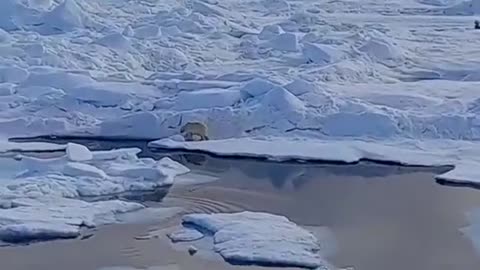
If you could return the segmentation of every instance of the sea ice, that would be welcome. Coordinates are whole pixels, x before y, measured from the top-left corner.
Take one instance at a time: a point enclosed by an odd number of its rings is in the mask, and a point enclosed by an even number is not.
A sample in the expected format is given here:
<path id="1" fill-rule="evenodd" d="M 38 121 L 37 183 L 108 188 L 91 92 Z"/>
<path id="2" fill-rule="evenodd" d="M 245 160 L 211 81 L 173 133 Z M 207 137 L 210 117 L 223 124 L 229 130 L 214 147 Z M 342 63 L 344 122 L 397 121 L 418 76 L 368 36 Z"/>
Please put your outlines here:
<path id="1" fill-rule="evenodd" d="M 184 223 L 202 230 L 212 235 L 214 244 L 214 251 L 219 253 L 227 262 L 237 263 L 275 265 L 314 268 L 323 266 L 325 263 L 318 253 L 320 249 L 318 241 L 314 235 L 284 217 L 266 213 L 254 212 L 242 212 L 230 214 L 190 214 L 183 217 Z M 202 234 L 192 232 L 188 229 L 173 234 L 172 241 L 193 241 Z"/>
<path id="2" fill-rule="evenodd" d="M 202 233 L 195 229 L 187 228 L 182 228 L 167 235 L 171 240 L 173 242 L 186 242 L 198 240 L 204 237 Z"/>
<path id="3" fill-rule="evenodd" d="M 157 161 L 150 159 L 138 158 L 139 149 L 120 149 L 109 151 L 90 151 L 84 146 L 72 143 L 60 146 L 42 143 L 32 143 L 31 144 L 9 143 L 0 144 L 4 150 L 20 149 L 35 150 L 35 145 L 39 149 L 66 150 L 66 155 L 53 158 L 43 158 L 23 157 L 19 162 L 16 176 L 8 174 L 2 175 L 0 186 L 1 207 L 0 212 L 0 241 L 15 242 L 38 240 L 46 240 L 56 238 L 69 238 L 79 236 L 81 226 L 93 226 L 120 221 L 119 214 L 140 210 L 144 208 L 142 204 L 112 200 L 93 202 L 84 202 L 81 197 L 87 197 L 108 195 L 137 190 L 145 191 L 172 184 L 175 176 L 189 172 L 187 168 L 167 158 Z M 22 167 L 26 170 L 20 171 Z"/>
<path id="4" fill-rule="evenodd" d="M 467 169 L 476 172 L 477 155 L 470 151 L 467 155 L 456 150 L 470 144 L 474 150 L 480 137 L 478 60 L 478 41 L 471 16 L 479 12 L 479 1 L 433 0 L 404 1 L 392 0 L 385 5 L 372 0 L 350 1 L 316 1 L 265 0 L 253 2 L 223 1 L 132 1 L 72 0 L 2 0 L 0 6 L 0 137 L 30 137 L 42 135 L 64 135 L 146 139 L 161 139 L 176 135 L 185 121 L 200 121 L 208 126 L 214 139 L 256 138 L 272 136 L 287 141 L 304 141 L 313 145 L 321 139 L 330 142 L 367 141 L 370 152 L 377 151 L 375 145 L 403 146 L 406 140 L 424 160 L 408 157 L 421 163 L 436 163 L 432 158 L 442 152 L 442 162 L 457 166 L 447 177 L 473 180 Z M 97 189 L 86 184 L 81 190 L 92 192 Z"/>

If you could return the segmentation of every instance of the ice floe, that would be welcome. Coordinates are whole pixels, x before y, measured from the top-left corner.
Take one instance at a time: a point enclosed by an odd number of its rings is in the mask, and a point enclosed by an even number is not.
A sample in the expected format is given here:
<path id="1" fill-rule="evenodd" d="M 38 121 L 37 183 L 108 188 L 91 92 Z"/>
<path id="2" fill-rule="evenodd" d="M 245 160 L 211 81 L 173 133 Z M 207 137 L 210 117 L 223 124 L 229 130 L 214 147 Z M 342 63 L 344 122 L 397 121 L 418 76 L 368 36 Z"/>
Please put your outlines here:
<path id="1" fill-rule="evenodd" d="M 66 155 L 53 158 L 45 158 L 23 157 L 16 167 L 17 175 L 3 175 L 0 184 L 0 194 L 2 209 L 0 209 L 0 240 L 7 242 L 18 242 L 36 240 L 46 240 L 56 238 L 69 238 L 78 236 L 83 226 L 90 227 L 118 221 L 118 214 L 140 210 L 145 207 L 138 203 L 115 200 L 92 202 L 84 201 L 89 197 L 118 194 L 125 192 L 154 190 L 161 187 L 171 185 L 176 175 L 183 174 L 189 171 L 186 167 L 167 158 L 157 161 L 151 159 L 137 158 L 139 149 L 120 149 L 109 151 L 91 151 L 84 146 L 73 143 L 69 143 L 61 149 L 66 150 Z M 48 145 L 36 144 L 47 149 L 56 149 Z"/>
<path id="2" fill-rule="evenodd" d="M 151 142 L 149 146 L 170 149 L 183 149 L 207 152 L 223 156 L 242 156 L 266 158 L 277 161 L 296 160 L 331 161 L 345 163 L 354 163 L 364 160 L 371 160 L 381 162 L 391 162 L 404 165 L 435 166 L 454 166 L 452 170 L 436 177 L 440 179 L 457 182 L 479 183 L 480 176 L 473 168 L 480 165 L 480 161 L 476 156 L 479 146 L 475 143 L 453 141 L 431 142 L 414 142 L 407 140 L 395 143 L 386 143 L 346 140 L 339 142 L 337 141 L 302 139 L 291 140 L 283 138 L 268 137 L 270 138 L 250 138 L 197 142 L 180 142 L 167 139 Z M 274 147 L 278 144 L 283 147 Z"/>
<path id="3" fill-rule="evenodd" d="M 242 212 L 229 214 L 190 214 L 183 217 L 183 226 L 190 226 L 168 235 L 175 243 L 184 241 L 191 242 L 202 238 L 202 234 L 206 237 L 211 237 L 214 244 L 213 250 L 218 253 L 227 261 L 232 263 L 289 266 L 312 268 L 327 269 L 328 265 L 319 254 L 320 248 L 317 238 L 312 234 L 284 217 L 266 213 L 256 212 Z M 196 228 L 197 232 L 192 231 Z"/>

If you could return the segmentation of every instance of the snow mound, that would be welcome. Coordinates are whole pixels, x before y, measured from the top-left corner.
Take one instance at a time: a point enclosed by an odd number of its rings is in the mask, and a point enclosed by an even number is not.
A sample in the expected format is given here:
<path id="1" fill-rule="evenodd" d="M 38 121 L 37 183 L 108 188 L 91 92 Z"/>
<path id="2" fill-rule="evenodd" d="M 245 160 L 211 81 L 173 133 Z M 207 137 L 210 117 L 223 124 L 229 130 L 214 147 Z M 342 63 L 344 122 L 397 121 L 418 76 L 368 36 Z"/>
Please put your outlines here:
<path id="1" fill-rule="evenodd" d="M 259 264 L 313 268 L 324 266 L 324 263 L 319 254 L 320 247 L 318 241 L 314 235 L 290 221 L 285 217 L 266 213 L 252 212 L 240 212 L 242 213 L 224 214 L 191 214 L 183 217 L 183 223 L 195 227 L 207 232 L 213 236 L 214 250 L 220 254 L 225 260 L 232 263 Z M 193 238 L 199 237 L 199 233 L 191 233 L 189 228 L 188 232 L 183 231 L 173 234 L 180 237 L 173 238 L 178 241 L 182 241 L 182 237 L 186 241 L 192 241 Z"/>
<path id="2" fill-rule="evenodd" d="M 106 35 L 104 37 L 97 39 L 95 43 L 112 49 L 124 50 L 128 50 L 131 46 L 130 42 L 123 34 L 119 33 L 114 33 Z"/>

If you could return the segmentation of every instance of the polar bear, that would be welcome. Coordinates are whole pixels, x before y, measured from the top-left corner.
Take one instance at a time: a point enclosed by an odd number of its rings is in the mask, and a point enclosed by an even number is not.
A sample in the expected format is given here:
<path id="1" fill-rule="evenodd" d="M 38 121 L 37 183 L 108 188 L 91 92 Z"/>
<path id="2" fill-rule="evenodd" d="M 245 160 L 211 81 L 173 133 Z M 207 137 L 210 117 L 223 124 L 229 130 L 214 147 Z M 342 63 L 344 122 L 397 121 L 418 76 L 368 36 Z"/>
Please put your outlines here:
<path id="1" fill-rule="evenodd" d="M 183 126 L 180 130 L 180 132 L 186 141 L 198 141 L 209 140 L 208 134 L 208 130 L 206 125 L 202 123 L 198 122 L 189 122 Z"/>

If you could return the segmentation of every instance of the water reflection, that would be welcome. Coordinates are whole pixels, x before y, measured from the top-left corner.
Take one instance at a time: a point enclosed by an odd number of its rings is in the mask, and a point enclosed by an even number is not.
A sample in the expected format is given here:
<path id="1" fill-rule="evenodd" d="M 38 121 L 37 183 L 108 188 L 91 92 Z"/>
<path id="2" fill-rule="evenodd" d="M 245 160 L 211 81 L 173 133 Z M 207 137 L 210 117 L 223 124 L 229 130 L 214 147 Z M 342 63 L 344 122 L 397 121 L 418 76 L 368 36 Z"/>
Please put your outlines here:
<path id="1" fill-rule="evenodd" d="M 206 155 L 201 153 L 197 153 L 177 151 L 157 150 L 149 148 L 147 141 L 137 140 L 96 140 L 69 138 L 35 138 L 15 141 L 36 141 L 60 143 L 75 142 L 85 145 L 92 150 L 109 150 L 113 149 L 135 147 L 143 150 L 138 156 L 158 159 L 168 157 L 188 167 L 191 171 L 196 172 L 220 175 L 235 173 L 239 173 L 249 178 L 270 181 L 273 187 L 280 189 L 284 188 L 287 183 L 290 183 L 295 190 L 301 188 L 304 184 L 312 179 L 318 179 L 318 176 L 357 176 L 365 178 L 370 178 L 387 177 L 393 175 L 399 175 L 408 174 L 414 172 L 430 172 L 436 174 L 441 174 L 451 169 L 451 167 L 410 167 L 380 164 L 369 162 L 348 165 L 342 164 L 327 164 L 318 162 L 314 163 L 284 162 L 273 162 L 269 161 L 244 158 L 224 158 Z"/>
<path id="2" fill-rule="evenodd" d="M 161 187 L 154 190 L 144 191 L 140 191 L 124 192 L 116 194 L 112 194 L 100 196 L 90 196 L 82 197 L 82 199 L 86 201 L 91 202 L 110 200 L 120 200 L 138 202 L 161 202 L 165 198 L 169 191 L 170 187 Z"/>

